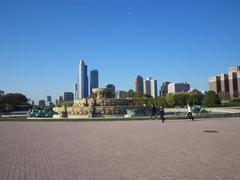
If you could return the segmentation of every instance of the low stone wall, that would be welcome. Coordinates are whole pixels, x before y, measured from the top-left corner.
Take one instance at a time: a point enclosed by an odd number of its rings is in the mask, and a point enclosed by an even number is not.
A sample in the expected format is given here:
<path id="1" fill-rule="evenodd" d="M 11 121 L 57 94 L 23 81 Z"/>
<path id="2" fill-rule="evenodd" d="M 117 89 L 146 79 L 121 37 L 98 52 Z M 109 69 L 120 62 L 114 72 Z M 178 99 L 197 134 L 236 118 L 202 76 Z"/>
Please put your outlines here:
<path id="1" fill-rule="evenodd" d="M 238 107 L 214 107 L 212 108 L 204 108 L 208 111 L 214 113 L 240 113 L 240 108 Z M 187 113 L 187 108 L 166 108 L 165 111 L 167 113 Z"/>

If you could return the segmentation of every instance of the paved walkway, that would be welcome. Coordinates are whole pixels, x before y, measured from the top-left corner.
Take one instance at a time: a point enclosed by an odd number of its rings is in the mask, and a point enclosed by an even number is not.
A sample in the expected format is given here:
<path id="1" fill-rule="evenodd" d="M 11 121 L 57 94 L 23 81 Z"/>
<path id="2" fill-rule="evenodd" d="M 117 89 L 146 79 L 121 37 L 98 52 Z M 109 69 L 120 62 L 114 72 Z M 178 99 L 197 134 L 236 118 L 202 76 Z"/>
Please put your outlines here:
<path id="1" fill-rule="evenodd" d="M 185 120 L 167 121 L 164 125 L 159 121 L 143 121 L 87 122 L 0 122 L 0 180 L 23 180 L 27 179 L 32 180 L 59 180 L 63 179 L 84 180 L 116 180 L 120 179 L 139 180 L 231 180 L 240 180 L 240 118 L 229 118 L 227 119 L 207 119 L 193 122 Z M 220 131 L 217 133 L 212 133 L 202 132 L 206 130 L 211 130 Z"/>

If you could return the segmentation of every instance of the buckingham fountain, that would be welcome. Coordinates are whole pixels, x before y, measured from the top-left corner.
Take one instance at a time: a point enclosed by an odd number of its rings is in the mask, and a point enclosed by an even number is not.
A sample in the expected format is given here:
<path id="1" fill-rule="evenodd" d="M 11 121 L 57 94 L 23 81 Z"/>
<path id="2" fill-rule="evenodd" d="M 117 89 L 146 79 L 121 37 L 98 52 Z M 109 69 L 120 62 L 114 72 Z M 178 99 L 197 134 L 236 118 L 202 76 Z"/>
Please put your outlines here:
<path id="1" fill-rule="evenodd" d="M 97 117 L 118 116 L 128 116 L 141 114 L 141 115 L 145 114 L 148 110 L 148 108 L 144 106 L 138 106 L 134 104 L 133 100 L 121 98 L 119 99 L 115 97 L 115 92 L 113 89 L 107 88 L 96 88 L 92 90 L 92 96 L 88 98 L 78 99 L 80 100 L 75 100 L 73 106 L 69 107 L 57 107 L 53 108 L 53 111 L 61 117 L 77 118 L 78 117 Z"/>

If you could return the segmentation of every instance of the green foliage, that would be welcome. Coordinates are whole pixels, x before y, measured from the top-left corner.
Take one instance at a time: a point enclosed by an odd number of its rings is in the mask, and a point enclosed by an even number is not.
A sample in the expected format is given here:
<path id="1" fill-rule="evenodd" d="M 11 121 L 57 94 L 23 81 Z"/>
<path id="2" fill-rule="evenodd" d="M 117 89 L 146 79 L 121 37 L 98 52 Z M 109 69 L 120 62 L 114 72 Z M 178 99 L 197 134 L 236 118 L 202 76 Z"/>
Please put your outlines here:
<path id="1" fill-rule="evenodd" d="M 166 102 L 168 107 L 174 107 L 175 105 L 175 99 L 174 94 L 170 93 L 166 96 Z"/>
<path id="2" fill-rule="evenodd" d="M 60 102 L 55 106 L 60 107 L 66 106 L 67 107 L 73 106 L 73 103 L 75 102 L 71 101 L 62 101 Z"/>
<path id="3" fill-rule="evenodd" d="M 190 105 L 202 105 L 202 102 L 204 98 L 204 95 L 202 93 L 196 92 L 192 92 L 194 93 L 189 93 L 189 99 L 188 100 Z"/>
<path id="4" fill-rule="evenodd" d="M 0 97 L 0 112 L 7 112 L 11 111 L 16 110 L 17 106 L 24 105 L 28 105 L 27 101 L 28 101 L 25 95 L 18 93 L 11 93 L 1 96 Z"/>
<path id="5" fill-rule="evenodd" d="M 147 105 L 154 104 L 158 106 L 171 107 L 179 106 L 183 107 L 187 105 L 189 103 L 192 105 L 201 105 L 204 97 L 205 96 L 201 93 L 197 92 L 194 92 L 190 93 L 179 93 L 173 94 L 171 93 L 166 96 L 157 98 L 155 99 L 150 96 L 147 96 L 143 94 L 135 93 L 134 94 L 134 100 L 135 104 L 140 105 L 146 104 Z"/>
<path id="6" fill-rule="evenodd" d="M 218 94 L 217 94 L 213 91 L 208 91 L 205 96 L 203 101 L 203 105 L 209 107 L 211 107 L 216 106 L 221 104 L 220 98 L 219 98 Z"/>
<path id="7" fill-rule="evenodd" d="M 226 92 L 219 92 L 218 94 L 221 101 L 225 101 L 230 100 L 230 93 Z"/>

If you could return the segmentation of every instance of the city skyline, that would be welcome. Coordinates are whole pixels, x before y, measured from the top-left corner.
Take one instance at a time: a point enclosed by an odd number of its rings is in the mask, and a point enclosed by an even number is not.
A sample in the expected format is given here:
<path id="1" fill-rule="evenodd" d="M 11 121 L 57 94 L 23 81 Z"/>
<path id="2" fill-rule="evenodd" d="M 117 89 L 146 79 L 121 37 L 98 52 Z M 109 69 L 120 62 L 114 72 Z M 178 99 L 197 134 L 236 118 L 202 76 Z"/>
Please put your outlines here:
<path id="1" fill-rule="evenodd" d="M 240 35 L 239 12 L 240 2 L 236 0 L 228 1 L 224 0 L 214 1 L 194 1 L 187 0 L 179 1 L 175 0 L 169 1 L 128 1 L 124 0 L 120 2 L 72 0 L 67 1 L 63 0 L 59 1 L 54 0 L 50 2 L 45 0 L 40 2 L 11 0 L 1 2 L 0 11 L 0 63 L 0 89 L 6 92 L 20 92 L 37 102 L 49 95 L 54 99 L 64 92 L 72 91 L 76 80 L 77 65 L 80 59 L 84 59 L 88 65 L 88 69 L 98 69 L 101 75 L 100 87 L 105 87 L 105 83 L 113 83 L 117 90 L 123 90 L 134 89 L 134 79 L 139 74 L 143 77 L 154 77 L 158 82 L 158 91 L 161 84 L 166 81 L 175 82 L 187 81 L 191 86 L 200 90 L 208 90 L 208 78 L 226 70 L 229 67 L 239 65 L 240 53 Z"/>

